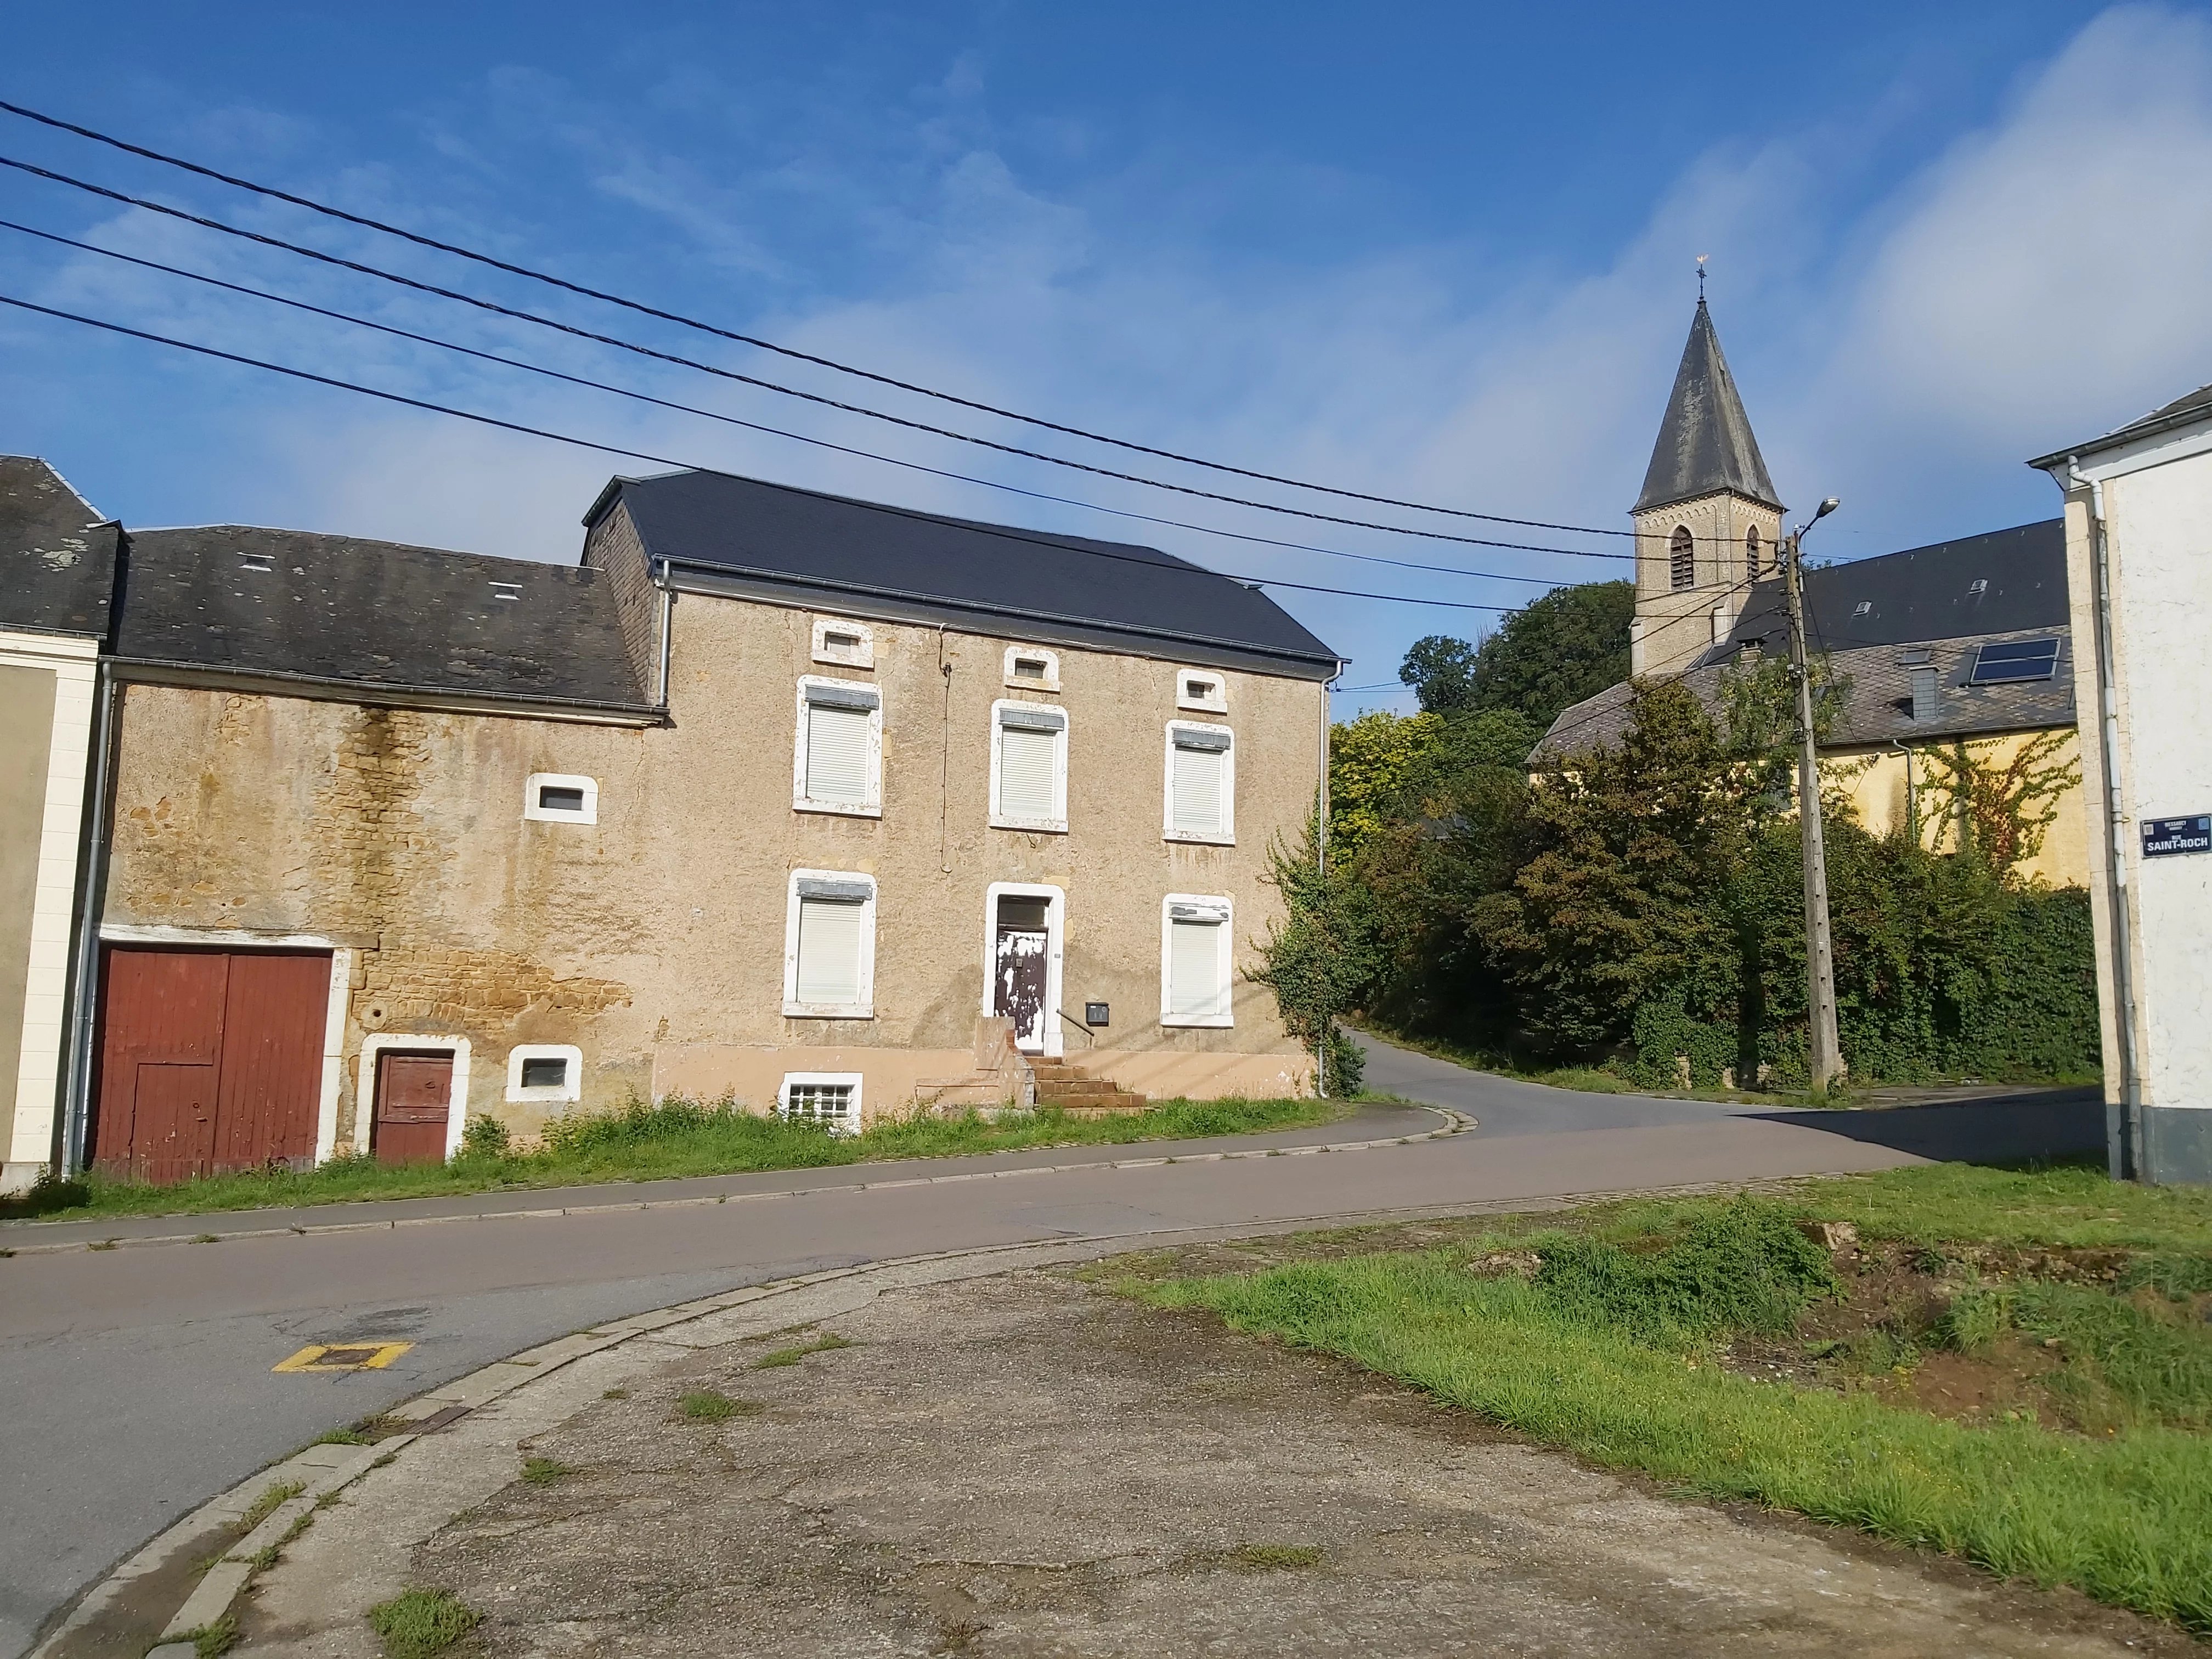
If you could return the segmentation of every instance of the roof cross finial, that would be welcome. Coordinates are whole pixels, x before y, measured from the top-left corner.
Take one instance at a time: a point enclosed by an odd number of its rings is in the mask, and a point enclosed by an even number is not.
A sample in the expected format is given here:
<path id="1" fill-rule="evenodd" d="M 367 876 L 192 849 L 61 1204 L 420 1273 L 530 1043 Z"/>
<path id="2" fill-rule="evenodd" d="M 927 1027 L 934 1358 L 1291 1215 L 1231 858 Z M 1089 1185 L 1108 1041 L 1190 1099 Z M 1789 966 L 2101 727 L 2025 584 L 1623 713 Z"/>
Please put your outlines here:
<path id="1" fill-rule="evenodd" d="M 1706 263 L 1710 256 L 1705 254 L 1701 254 L 1697 257 L 1698 276 L 1699 290 L 1698 297 L 1700 305 L 1704 305 L 1705 299 L 1705 289 Z"/>

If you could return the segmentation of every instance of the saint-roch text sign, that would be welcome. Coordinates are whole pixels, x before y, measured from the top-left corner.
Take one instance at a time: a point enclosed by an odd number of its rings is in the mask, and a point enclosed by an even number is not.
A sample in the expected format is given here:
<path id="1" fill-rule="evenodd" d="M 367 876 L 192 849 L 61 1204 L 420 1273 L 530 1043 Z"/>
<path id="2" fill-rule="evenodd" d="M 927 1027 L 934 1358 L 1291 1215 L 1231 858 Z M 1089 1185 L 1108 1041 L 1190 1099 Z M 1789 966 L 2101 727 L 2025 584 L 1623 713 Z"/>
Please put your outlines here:
<path id="1" fill-rule="evenodd" d="M 2141 826 L 2142 855 L 2146 858 L 2212 851 L 2212 815 L 2142 820 Z"/>

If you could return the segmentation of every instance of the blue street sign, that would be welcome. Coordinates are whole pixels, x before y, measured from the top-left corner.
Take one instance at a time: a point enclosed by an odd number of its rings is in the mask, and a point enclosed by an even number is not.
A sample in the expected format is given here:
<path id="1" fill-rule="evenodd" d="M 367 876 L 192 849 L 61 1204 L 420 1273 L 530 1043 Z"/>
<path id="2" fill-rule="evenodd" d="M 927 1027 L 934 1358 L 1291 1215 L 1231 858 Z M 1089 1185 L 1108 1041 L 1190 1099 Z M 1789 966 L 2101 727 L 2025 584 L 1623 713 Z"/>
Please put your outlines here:
<path id="1" fill-rule="evenodd" d="M 2212 814 L 2189 817 L 2142 820 L 2141 826 L 2142 854 L 2145 858 L 2212 851 Z"/>

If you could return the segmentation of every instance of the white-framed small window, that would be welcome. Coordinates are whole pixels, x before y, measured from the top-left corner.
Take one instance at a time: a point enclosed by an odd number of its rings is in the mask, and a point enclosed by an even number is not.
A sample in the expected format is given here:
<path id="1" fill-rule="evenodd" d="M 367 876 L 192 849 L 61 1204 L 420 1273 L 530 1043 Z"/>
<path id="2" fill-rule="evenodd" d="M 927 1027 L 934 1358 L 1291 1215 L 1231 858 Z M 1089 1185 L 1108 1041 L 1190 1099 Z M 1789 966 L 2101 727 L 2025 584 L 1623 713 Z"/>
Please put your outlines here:
<path id="1" fill-rule="evenodd" d="M 994 827 L 1059 833 L 1066 831 L 1066 787 L 1069 733 L 1067 712 L 1055 706 L 1001 699 L 994 702 L 990 768 L 990 823 Z"/>
<path id="2" fill-rule="evenodd" d="M 518 1046 L 508 1052 L 506 1098 L 508 1103 L 570 1103 L 580 1100 L 581 1056 L 580 1048 L 573 1045 L 530 1044 Z"/>
<path id="3" fill-rule="evenodd" d="M 798 687 L 793 790 L 795 810 L 879 817 L 881 814 L 882 697 L 873 684 L 809 675 L 801 678 Z"/>
<path id="4" fill-rule="evenodd" d="M 598 785 L 593 778 L 575 775 L 532 774 L 526 780 L 524 820 L 590 825 L 597 823 Z"/>
<path id="5" fill-rule="evenodd" d="M 1226 845 L 1234 843 L 1235 751 L 1233 731 L 1225 726 L 1179 720 L 1169 722 L 1166 732 L 1164 836 L 1166 840 Z"/>
<path id="6" fill-rule="evenodd" d="M 872 670 L 874 642 L 872 630 L 860 623 L 834 617 L 816 617 L 812 624 L 811 658 L 813 661 Z"/>
<path id="7" fill-rule="evenodd" d="M 785 1017 L 842 1019 L 873 1018 L 872 988 L 877 891 L 874 878 L 860 873 L 813 870 L 793 871 L 788 884 L 783 1003 Z"/>
<path id="8" fill-rule="evenodd" d="M 1170 894 L 1162 902 L 1161 1023 L 1164 1026 L 1223 1028 L 1232 1026 L 1233 914 L 1231 899 L 1218 896 Z"/>
<path id="9" fill-rule="evenodd" d="M 863 1075 L 859 1073 L 793 1073 L 784 1075 L 779 1086 L 777 1100 L 778 1114 L 788 1121 L 817 1124 L 834 1134 L 855 1133 L 860 1129 Z"/>
<path id="10" fill-rule="evenodd" d="M 1036 647 L 1009 646 L 1005 652 L 1003 681 L 1007 686 L 1032 690 L 1060 691 L 1060 659 L 1056 653 Z"/>
<path id="11" fill-rule="evenodd" d="M 1225 677 L 1215 672 L 1193 669 L 1181 669 L 1176 672 L 1176 706 L 1181 708 L 1204 712 L 1224 713 L 1227 711 Z"/>

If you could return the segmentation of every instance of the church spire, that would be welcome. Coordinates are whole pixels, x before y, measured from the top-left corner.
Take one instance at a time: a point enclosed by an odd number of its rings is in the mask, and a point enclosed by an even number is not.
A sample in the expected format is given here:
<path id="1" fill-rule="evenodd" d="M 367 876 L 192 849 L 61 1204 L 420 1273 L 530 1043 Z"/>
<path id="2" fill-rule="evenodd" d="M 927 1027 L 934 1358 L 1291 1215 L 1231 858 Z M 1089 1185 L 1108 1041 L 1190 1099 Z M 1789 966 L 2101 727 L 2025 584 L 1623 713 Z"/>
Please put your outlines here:
<path id="1" fill-rule="evenodd" d="M 1726 490 L 1778 511 L 1780 504 L 1723 353 L 1702 291 L 1641 494 L 1633 510 L 1639 513 Z"/>

